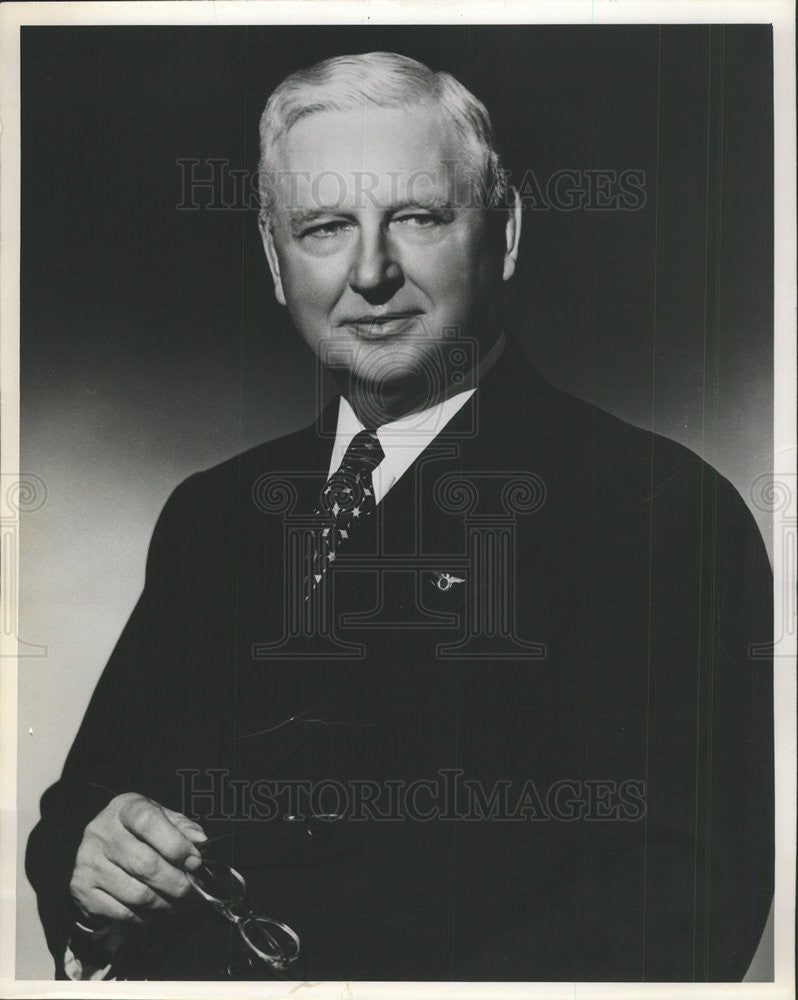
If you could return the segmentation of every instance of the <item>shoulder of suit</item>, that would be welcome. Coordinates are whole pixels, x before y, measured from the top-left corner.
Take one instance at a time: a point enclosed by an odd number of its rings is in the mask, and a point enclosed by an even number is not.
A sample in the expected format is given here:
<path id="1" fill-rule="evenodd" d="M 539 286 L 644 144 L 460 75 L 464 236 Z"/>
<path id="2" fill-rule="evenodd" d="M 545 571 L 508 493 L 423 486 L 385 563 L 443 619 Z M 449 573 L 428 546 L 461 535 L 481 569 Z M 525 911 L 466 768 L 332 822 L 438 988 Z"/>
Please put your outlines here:
<path id="1" fill-rule="evenodd" d="M 266 476 L 279 477 L 282 472 L 288 474 L 305 471 L 319 471 L 312 467 L 320 463 L 313 457 L 324 450 L 325 442 L 319 435 L 317 421 L 311 425 L 259 444 L 187 477 L 174 490 L 168 502 L 169 507 L 193 508 L 202 505 L 227 504 L 237 495 L 250 494 Z"/>
<path id="2" fill-rule="evenodd" d="M 556 388 L 544 381 L 542 391 L 546 398 L 539 434 L 550 436 L 548 451 L 565 478 L 570 474 L 597 497 L 600 491 L 620 511 L 626 507 L 656 500 L 660 511 L 672 500 L 672 517 L 677 520 L 701 502 L 713 505 L 717 518 L 745 518 L 748 507 L 735 486 L 717 469 L 684 444 L 657 432 L 635 425 L 595 405 Z"/>
<path id="3" fill-rule="evenodd" d="M 526 454 L 552 458 L 551 467 L 567 478 L 578 478 L 581 473 L 616 483 L 619 488 L 633 489 L 635 481 L 650 480 L 653 473 L 655 483 L 714 470 L 690 449 L 668 437 L 632 424 L 600 407 L 553 385 L 538 371 L 517 342 L 510 340 L 504 364 L 497 366 L 495 382 L 485 384 L 488 392 L 482 412 L 493 434 L 503 439 L 499 444 L 503 459 L 524 462 Z"/>

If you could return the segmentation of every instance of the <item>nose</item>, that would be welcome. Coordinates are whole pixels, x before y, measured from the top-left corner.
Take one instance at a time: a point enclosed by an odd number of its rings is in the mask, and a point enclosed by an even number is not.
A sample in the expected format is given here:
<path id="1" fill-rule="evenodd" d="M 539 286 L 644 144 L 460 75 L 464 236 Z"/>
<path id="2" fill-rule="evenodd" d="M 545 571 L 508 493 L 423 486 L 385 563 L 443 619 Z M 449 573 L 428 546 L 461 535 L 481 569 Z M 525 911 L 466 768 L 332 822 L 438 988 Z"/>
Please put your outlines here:
<path id="1" fill-rule="evenodd" d="M 382 226 L 367 230 L 361 230 L 349 278 L 351 288 L 373 305 L 381 304 L 389 300 L 404 283 L 404 275 L 399 261 L 393 252 L 387 235 Z"/>

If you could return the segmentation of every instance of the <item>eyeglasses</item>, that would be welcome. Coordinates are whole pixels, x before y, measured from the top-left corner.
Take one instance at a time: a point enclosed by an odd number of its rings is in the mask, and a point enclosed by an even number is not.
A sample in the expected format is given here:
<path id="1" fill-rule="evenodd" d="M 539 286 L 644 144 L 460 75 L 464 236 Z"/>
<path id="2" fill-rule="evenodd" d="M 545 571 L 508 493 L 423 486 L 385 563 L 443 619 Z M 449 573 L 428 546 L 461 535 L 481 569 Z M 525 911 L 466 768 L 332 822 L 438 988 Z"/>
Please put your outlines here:
<path id="1" fill-rule="evenodd" d="M 268 965 L 279 978 L 286 979 L 288 966 L 299 958 L 300 942 L 298 935 L 287 925 L 272 918 L 255 914 L 247 903 L 247 887 L 244 877 L 233 868 L 216 861 L 206 860 L 200 868 L 186 874 L 189 882 L 198 894 L 213 906 L 216 911 L 237 928 L 243 942 L 249 951 L 243 966 L 231 962 L 224 972 L 231 979 L 257 967 L 253 957 Z"/>

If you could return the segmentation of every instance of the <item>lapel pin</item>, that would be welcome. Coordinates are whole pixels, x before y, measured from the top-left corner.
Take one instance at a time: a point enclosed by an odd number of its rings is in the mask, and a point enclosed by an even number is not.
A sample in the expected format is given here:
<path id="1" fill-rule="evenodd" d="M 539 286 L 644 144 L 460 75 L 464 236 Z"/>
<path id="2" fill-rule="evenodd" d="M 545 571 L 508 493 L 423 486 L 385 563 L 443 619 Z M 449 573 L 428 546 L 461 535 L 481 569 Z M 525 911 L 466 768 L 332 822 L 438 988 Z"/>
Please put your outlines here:
<path id="1" fill-rule="evenodd" d="M 438 589 L 442 591 L 447 591 L 451 588 L 453 584 L 459 584 L 465 582 L 464 578 L 459 578 L 448 572 L 436 572 L 433 582 Z"/>

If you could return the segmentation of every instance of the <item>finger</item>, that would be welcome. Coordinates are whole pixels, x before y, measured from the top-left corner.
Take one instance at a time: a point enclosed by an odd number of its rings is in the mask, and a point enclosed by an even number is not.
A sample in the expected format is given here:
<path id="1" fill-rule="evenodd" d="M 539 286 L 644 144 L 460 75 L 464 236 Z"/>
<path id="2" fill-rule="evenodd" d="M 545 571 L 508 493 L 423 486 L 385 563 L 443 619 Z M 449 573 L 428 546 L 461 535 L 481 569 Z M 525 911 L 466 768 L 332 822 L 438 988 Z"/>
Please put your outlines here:
<path id="1" fill-rule="evenodd" d="M 171 903 L 145 883 L 132 876 L 122 868 L 104 859 L 97 867 L 96 874 L 97 888 L 137 915 L 143 915 L 142 911 L 168 911 L 173 908 Z"/>
<path id="2" fill-rule="evenodd" d="M 187 838 L 195 845 L 199 847 L 208 842 L 208 838 L 204 831 L 189 828 L 182 831 Z"/>
<path id="3" fill-rule="evenodd" d="M 202 843 L 208 839 L 204 831 L 200 825 L 183 814 L 170 809 L 166 807 L 161 807 L 167 817 L 192 843 L 197 844 Z"/>
<path id="4" fill-rule="evenodd" d="M 99 887 L 95 886 L 80 899 L 80 905 L 88 913 L 95 917 L 107 920 L 115 924 L 127 924 L 144 925 L 144 920 L 129 908 Z"/>
<path id="5" fill-rule="evenodd" d="M 170 863 L 153 848 L 132 834 L 125 832 L 124 836 L 108 845 L 105 858 L 97 861 L 95 868 L 105 876 L 107 870 L 105 865 L 109 862 L 139 883 L 169 900 L 178 900 L 189 893 L 190 886 L 184 872 Z"/>
<path id="6" fill-rule="evenodd" d="M 190 869 L 198 867 L 201 861 L 199 852 L 192 842 L 172 823 L 158 804 L 146 799 L 140 798 L 124 804 L 119 812 L 119 819 L 123 827 L 131 833 L 139 840 L 148 845 L 165 859 L 177 867 Z"/>

